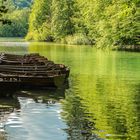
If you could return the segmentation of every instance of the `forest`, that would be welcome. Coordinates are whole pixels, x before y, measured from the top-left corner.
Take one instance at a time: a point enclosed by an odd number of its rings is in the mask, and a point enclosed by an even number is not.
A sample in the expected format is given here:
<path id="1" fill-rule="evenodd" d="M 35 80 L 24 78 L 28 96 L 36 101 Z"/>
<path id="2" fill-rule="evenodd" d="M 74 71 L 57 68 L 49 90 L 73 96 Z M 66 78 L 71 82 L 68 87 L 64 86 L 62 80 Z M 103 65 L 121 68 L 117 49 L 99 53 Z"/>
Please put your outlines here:
<path id="1" fill-rule="evenodd" d="M 4 14 L 3 15 L 1 11 L 2 18 L 7 19 L 12 23 L 10 24 L 0 24 L 0 37 L 22 37 L 26 36 L 28 29 L 28 21 L 30 9 L 32 2 L 32 0 L 4 0 L 6 1 L 1 0 L 0 2 L 2 3 L 3 2 L 3 4 L 0 5 L 1 7 L 4 6 L 6 7 L 5 10 L 9 10 Z"/>
<path id="2" fill-rule="evenodd" d="M 29 0 L 8 0 L 8 12 L 5 16 L 12 21 L 12 25 L 0 25 L 0 36 L 20 37 L 24 37 L 28 40 L 42 41 L 53 42 L 57 42 L 67 44 L 90 45 L 95 44 L 97 48 L 106 48 L 115 46 L 132 45 L 139 46 L 140 41 L 139 40 L 140 36 L 139 21 L 140 16 L 139 15 L 140 11 L 138 10 L 140 5 L 139 0 L 82 0 L 33 0 L 35 1 Z"/>

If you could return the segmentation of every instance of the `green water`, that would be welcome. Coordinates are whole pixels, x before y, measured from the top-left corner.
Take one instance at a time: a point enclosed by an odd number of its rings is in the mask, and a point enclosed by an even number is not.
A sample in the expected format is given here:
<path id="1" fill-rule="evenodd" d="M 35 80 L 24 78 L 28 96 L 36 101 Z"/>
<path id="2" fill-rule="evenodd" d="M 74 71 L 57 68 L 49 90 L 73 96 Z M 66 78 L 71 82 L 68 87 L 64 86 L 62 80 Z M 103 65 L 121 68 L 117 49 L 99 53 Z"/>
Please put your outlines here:
<path id="1" fill-rule="evenodd" d="M 63 131 L 68 135 L 63 139 L 74 140 L 92 140 L 96 139 L 125 140 L 140 140 L 140 74 L 140 53 L 119 52 L 115 52 L 109 51 L 105 52 L 97 50 L 95 48 L 88 46 L 71 46 L 52 44 L 42 43 L 44 42 L 36 43 L 34 42 L 24 46 L 24 44 L 20 43 L 16 44 L 16 48 L 13 43 L 10 45 L 2 44 L 0 48 L 0 52 L 5 52 L 18 54 L 33 53 L 37 52 L 44 56 L 45 56 L 57 63 L 63 63 L 70 67 L 69 88 L 65 90 L 65 96 L 61 102 L 61 106 L 62 110 L 61 115 L 67 127 Z M 46 129 L 42 134 L 44 136 L 47 130 Z M 39 140 L 47 140 L 43 138 Z M 31 125 L 34 125 L 33 121 Z"/>

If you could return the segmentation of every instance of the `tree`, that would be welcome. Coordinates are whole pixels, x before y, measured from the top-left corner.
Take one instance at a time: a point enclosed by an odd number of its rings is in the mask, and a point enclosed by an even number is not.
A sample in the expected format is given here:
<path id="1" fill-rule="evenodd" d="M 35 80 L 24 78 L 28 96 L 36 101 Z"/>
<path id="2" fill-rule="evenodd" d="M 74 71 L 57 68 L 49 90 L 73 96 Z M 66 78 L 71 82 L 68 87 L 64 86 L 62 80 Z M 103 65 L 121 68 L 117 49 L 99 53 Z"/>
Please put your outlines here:
<path id="1" fill-rule="evenodd" d="M 55 39 L 57 40 L 63 38 L 68 35 L 72 35 L 75 31 L 74 26 L 74 24 L 72 20 L 75 10 L 74 4 L 75 4 L 74 0 L 58 0 L 60 1 L 56 0 L 52 0 L 52 5 L 51 9 L 52 13 L 52 25 L 51 23 L 52 27 L 52 32 L 54 36 Z"/>
<path id="2" fill-rule="evenodd" d="M 10 19 L 11 23 L 12 24 L 0 24 L 0 37 L 24 37 L 27 33 L 28 29 L 28 25 L 29 11 L 31 11 L 27 8 L 28 9 L 14 10 L 13 12 L 9 13 L 7 13 L 7 18 Z"/>
<path id="3" fill-rule="evenodd" d="M 10 20 L 5 18 L 4 16 L 8 11 L 7 7 L 6 6 L 6 2 L 5 4 L 6 0 L 1 0 L 0 3 L 1 3 L 0 8 L 0 23 L 5 24 L 11 24 L 11 21 Z"/>
<path id="4" fill-rule="evenodd" d="M 28 33 L 26 37 L 26 39 L 31 40 L 29 39 L 34 40 L 51 40 L 51 14 L 50 10 L 51 0 L 36 0 L 33 5 L 32 8 L 31 14 L 29 20 L 29 29 Z"/>
<path id="5" fill-rule="evenodd" d="M 137 31 L 138 29 L 136 24 L 138 23 L 137 14 L 137 5 L 135 4 L 134 3 L 135 0 L 131 1 L 130 0 L 126 1 L 118 0 L 112 0 L 112 2 L 107 4 L 105 7 L 105 8 L 102 13 L 103 13 L 103 18 L 99 18 L 98 23 L 97 21 L 98 25 L 97 27 L 96 25 L 99 35 L 96 39 L 97 45 L 99 47 L 110 47 L 116 45 L 121 45 L 136 44 L 136 42 L 134 38 L 138 35 Z"/>
<path id="6" fill-rule="evenodd" d="M 30 28 L 26 39 L 53 41 L 51 40 L 59 41 L 64 40 L 65 43 L 78 44 L 91 44 L 95 43 L 97 48 L 105 48 L 112 47 L 118 45 L 139 44 L 139 33 L 140 35 L 139 26 L 139 0 L 82 0 L 36 0 L 33 5 L 29 24 Z"/>

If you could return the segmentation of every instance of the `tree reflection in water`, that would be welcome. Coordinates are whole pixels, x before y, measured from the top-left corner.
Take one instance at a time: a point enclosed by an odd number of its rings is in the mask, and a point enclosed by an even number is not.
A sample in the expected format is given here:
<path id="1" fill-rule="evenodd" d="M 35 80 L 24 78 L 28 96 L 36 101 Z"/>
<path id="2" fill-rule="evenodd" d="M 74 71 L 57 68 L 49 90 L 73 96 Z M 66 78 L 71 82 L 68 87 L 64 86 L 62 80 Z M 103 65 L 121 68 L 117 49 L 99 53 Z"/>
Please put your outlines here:
<path id="1" fill-rule="evenodd" d="M 94 130 L 95 130 L 95 126 L 94 122 L 91 122 L 89 118 L 90 118 L 90 114 L 85 112 L 84 107 L 80 104 L 81 100 L 80 97 L 71 95 L 67 95 L 69 96 L 65 99 L 68 100 L 63 102 L 63 106 L 64 112 L 63 111 L 62 115 L 66 120 L 68 127 L 68 129 L 66 129 L 66 133 L 67 132 L 69 136 L 68 139 L 71 140 L 82 140 L 86 139 L 91 140 L 89 139 L 97 138 L 97 136 L 91 131 Z"/>
<path id="2" fill-rule="evenodd" d="M 101 140 L 101 138 L 100 138 L 95 134 L 93 130 L 96 130 L 95 125 L 95 121 L 94 123 L 95 118 L 93 118 L 94 114 L 91 115 L 91 112 L 87 112 L 85 108 L 87 107 L 83 105 L 82 102 L 83 99 L 79 96 L 80 91 L 77 89 L 77 85 L 75 82 L 75 86 L 74 84 L 73 89 L 67 90 L 66 93 L 65 99 L 62 103 L 63 109 L 62 115 L 63 119 L 65 119 L 68 126 L 68 128 L 64 130 L 68 133 L 68 140 L 91 140 L 95 139 L 97 140 Z M 77 82 L 78 84 L 78 80 L 77 78 Z"/>
<path id="3" fill-rule="evenodd" d="M 127 139 L 138 140 L 140 136 L 140 129 L 139 124 L 140 116 L 139 109 L 140 103 L 139 105 L 140 97 L 139 95 L 140 91 L 140 86 L 138 83 L 137 79 L 130 81 L 132 80 L 126 81 L 123 76 L 120 82 L 119 78 L 114 75 L 109 77 L 105 76 L 102 77 L 94 76 L 92 78 L 87 75 L 72 75 L 73 80 L 75 80 L 70 83 L 72 83 L 71 88 L 67 90 L 65 95 L 65 99 L 62 103 L 63 109 L 62 117 L 65 119 L 68 126 L 67 132 L 70 140 L 75 140 L 80 139 L 78 140 L 103 139 L 117 139 L 122 140 Z"/>

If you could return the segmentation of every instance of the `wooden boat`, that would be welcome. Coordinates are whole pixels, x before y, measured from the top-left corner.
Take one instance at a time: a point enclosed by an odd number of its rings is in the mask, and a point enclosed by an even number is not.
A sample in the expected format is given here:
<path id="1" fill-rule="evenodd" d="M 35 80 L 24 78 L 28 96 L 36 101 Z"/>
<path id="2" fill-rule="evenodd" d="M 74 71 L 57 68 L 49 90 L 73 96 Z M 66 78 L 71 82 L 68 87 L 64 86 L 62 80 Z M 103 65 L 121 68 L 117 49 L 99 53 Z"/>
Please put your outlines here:
<path id="1" fill-rule="evenodd" d="M 69 69 L 69 68 L 62 64 L 56 64 L 52 61 L 51 61 L 44 57 L 37 54 L 20 55 L 8 54 L 1 53 L 0 56 L 0 87 L 6 87 L 10 86 L 19 87 L 61 87 L 68 79 L 70 70 Z"/>

